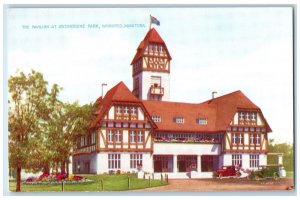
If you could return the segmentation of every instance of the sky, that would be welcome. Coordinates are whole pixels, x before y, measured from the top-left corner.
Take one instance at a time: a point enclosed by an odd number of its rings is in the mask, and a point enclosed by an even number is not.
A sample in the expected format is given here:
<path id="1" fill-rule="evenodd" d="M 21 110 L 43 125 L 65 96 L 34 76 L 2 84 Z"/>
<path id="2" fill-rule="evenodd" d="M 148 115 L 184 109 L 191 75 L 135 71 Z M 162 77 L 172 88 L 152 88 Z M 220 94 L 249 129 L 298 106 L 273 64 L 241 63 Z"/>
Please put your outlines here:
<path id="1" fill-rule="evenodd" d="M 217 96 L 240 90 L 261 109 L 273 131 L 268 136 L 278 142 L 293 142 L 293 40 L 292 7 L 248 7 L 220 8 L 195 7 L 193 8 L 27 8 L 9 8 L 7 20 L 7 66 L 8 76 L 15 75 L 17 69 L 28 73 L 32 69 L 42 72 L 50 85 L 56 83 L 64 88 L 60 95 L 61 100 L 72 102 L 77 100 L 82 104 L 93 102 L 101 95 L 101 83 L 107 83 L 109 89 L 122 80 L 132 90 L 132 73 L 130 64 L 140 43 L 149 29 L 149 14 L 155 16 L 160 22 L 160 26 L 153 25 L 164 40 L 172 57 L 171 66 L 171 101 L 197 103 L 205 101 L 211 98 L 211 91 L 218 91 Z M 74 25 L 80 28 L 71 28 L 67 25 Z"/>

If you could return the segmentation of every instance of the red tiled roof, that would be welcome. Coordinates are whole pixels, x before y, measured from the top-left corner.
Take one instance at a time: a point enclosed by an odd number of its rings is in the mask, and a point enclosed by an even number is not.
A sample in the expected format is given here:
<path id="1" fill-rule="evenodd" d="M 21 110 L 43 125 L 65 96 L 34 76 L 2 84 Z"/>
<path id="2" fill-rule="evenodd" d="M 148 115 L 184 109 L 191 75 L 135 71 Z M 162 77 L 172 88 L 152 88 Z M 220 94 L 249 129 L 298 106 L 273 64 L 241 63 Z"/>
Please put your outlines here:
<path id="1" fill-rule="evenodd" d="M 216 107 L 216 117 L 217 119 L 215 127 L 218 130 L 226 130 L 226 129 L 229 124 L 233 119 L 234 115 L 237 111 L 239 109 L 244 109 L 255 110 L 259 112 L 261 112 L 259 107 L 258 107 L 248 98 L 239 90 L 213 99 L 212 99 L 202 103 L 204 105 L 215 105 Z"/>
<path id="2" fill-rule="evenodd" d="M 240 91 L 238 91 L 198 104 L 193 104 L 174 102 L 152 101 L 144 100 L 143 103 L 151 116 L 156 115 L 161 116 L 161 122 L 156 123 L 159 131 L 166 131 L 189 132 L 211 132 L 226 131 L 236 112 L 240 109 L 246 109 L 255 110 L 262 114 L 260 109 L 253 103 Z M 195 122 L 199 118 L 207 118 L 207 125 L 200 125 Z M 182 124 L 173 122 L 174 117 L 184 117 L 184 123 Z M 266 121 L 267 127 L 267 131 L 270 132 L 271 130 L 269 126 Z"/>
<path id="3" fill-rule="evenodd" d="M 98 107 L 98 112 L 97 110 L 95 114 L 98 115 L 92 124 L 92 127 L 95 127 L 109 109 L 112 103 L 115 102 L 140 102 L 140 100 L 132 94 L 125 84 L 123 82 L 119 82 L 118 84 L 108 91 L 104 97 L 99 97 L 96 101 L 94 105 Z"/>
<path id="4" fill-rule="evenodd" d="M 143 40 L 139 45 L 137 49 L 137 51 L 131 63 L 131 65 L 135 63 L 139 58 L 143 56 L 146 46 L 150 43 L 162 44 L 167 52 L 169 59 L 171 59 L 169 52 L 165 43 L 161 37 L 155 29 L 156 28 L 151 28 L 153 29 L 150 29 Z"/>
<path id="5" fill-rule="evenodd" d="M 102 119 L 112 104 L 116 102 L 139 103 L 144 108 L 147 115 L 153 116 L 157 115 L 161 117 L 161 122 L 153 123 L 157 131 L 191 132 L 215 132 L 226 131 L 236 112 L 241 109 L 254 110 L 258 112 L 263 116 L 259 107 L 257 106 L 240 91 L 238 91 L 197 104 L 176 102 L 142 100 L 142 101 L 135 97 L 129 90 L 123 82 L 119 82 L 115 87 L 108 91 L 104 98 L 98 98 L 95 104 L 98 103 L 99 109 L 96 114 L 97 114 L 96 120 L 94 120 L 92 127 L 95 127 Z M 200 125 L 195 121 L 200 118 L 207 118 L 207 125 Z M 184 123 L 174 123 L 174 117 L 184 117 Z M 263 117 L 264 122 L 265 121 L 268 133 L 272 131 L 267 122 Z"/>
<path id="6" fill-rule="evenodd" d="M 214 105 L 210 105 L 206 106 L 207 105 L 184 103 L 176 102 L 152 101 L 144 100 L 143 103 L 151 116 L 157 115 L 161 117 L 161 122 L 156 123 L 158 131 L 164 131 L 187 132 L 196 132 L 201 131 L 214 132 L 215 130 L 216 114 L 216 110 Z M 197 118 L 208 118 L 208 124 L 205 126 L 201 126 L 196 123 Z M 174 123 L 174 117 L 184 117 L 184 123 Z"/>

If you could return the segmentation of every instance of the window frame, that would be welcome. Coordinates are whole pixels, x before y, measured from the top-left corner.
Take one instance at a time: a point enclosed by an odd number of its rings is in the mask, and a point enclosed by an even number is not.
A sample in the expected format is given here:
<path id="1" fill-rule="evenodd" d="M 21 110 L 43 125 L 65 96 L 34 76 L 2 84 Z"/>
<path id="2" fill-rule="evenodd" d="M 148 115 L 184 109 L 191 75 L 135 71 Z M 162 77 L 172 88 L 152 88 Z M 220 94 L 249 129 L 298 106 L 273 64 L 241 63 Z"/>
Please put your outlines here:
<path id="1" fill-rule="evenodd" d="M 108 169 L 110 170 L 121 169 L 121 154 L 116 153 L 116 154 L 114 153 L 112 154 L 108 154 Z"/>
<path id="2" fill-rule="evenodd" d="M 132 169 L 136 169 L 138 165 L 143 165 L 143 154 L 137 153 L 132 153 L 134 154 L 130 154 L 130 168 Z"/>

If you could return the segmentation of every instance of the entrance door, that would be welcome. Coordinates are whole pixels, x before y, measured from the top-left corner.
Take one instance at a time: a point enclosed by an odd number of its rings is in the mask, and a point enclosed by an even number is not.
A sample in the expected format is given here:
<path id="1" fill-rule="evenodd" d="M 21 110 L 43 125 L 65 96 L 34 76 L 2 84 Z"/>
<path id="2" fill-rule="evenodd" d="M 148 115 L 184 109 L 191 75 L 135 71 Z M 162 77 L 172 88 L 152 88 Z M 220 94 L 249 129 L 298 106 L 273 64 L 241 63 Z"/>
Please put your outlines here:
<path id="1" fill-rule="evenodd" d="M 86 162 L 84 167 L 85 173 L 88 173 L 89 175 L 90 171 L 90 162 Z"/>
<path id="2" fill-rule="evenodd" d="M 154 172 L 162 172 L 162 162 L 159 160 L 155 161 L 154 162 Z"/>
<path id="3" fill-rule="evenodd" d="M 186 161 L 178 161 L 178 171 L 181 172 L 186 172 Z"/>

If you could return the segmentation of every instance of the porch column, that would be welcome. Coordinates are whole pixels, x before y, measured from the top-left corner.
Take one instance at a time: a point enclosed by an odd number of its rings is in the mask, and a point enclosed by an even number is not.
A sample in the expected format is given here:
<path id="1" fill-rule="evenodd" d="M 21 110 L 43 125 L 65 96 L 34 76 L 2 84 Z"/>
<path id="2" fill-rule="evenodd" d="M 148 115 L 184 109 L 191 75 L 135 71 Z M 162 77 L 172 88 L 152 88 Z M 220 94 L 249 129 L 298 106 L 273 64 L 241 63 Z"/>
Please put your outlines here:
<path id="1" fill-rule="evenodd" d="M 197 158 L 197 172 L 199 172 L 200 174 L 201 170 L 201 155 L 198 155 Z"/>
<path id="2" fill-rule="evenodd" d="M 177 163 L 177 155 L 173 155 L 173 170 L 174 174 L 176 172 L 178 172 Z"/>
<path id="3" fill-rule="evenodd" d="M 279 154 L 278 157 L 278 165 L 283 165 L 283 154 Z"/>

